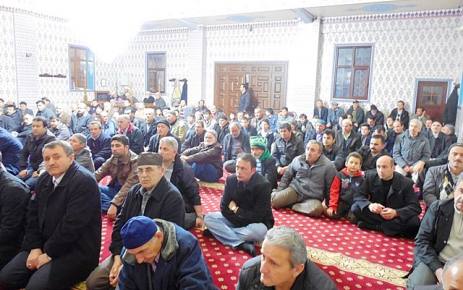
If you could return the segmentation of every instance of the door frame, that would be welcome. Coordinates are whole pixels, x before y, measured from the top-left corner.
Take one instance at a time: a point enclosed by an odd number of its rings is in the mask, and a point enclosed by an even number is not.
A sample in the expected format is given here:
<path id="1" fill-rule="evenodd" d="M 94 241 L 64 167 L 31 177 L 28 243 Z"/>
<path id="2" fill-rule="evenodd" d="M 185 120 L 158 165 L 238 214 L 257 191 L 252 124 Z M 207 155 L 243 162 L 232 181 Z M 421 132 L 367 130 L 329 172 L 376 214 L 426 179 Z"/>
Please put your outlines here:
<path id="1" fill-rule="evenodd" d="M 420 81 L 440 82 L 446 82 L 447 84 L 446 100 L 448 98 L 453 81 L 452 79 L 440 78 L 415 78 L 415 84 L 413 102 L 413 106 L 410 113 L 413 114 L 416 112 L 417 97 L 419 87 L 418 86 Z"/>
<path id="2" fill-rule="evenodd" d="M 262 60 L 252 60 L 238 61 L 240 60 L 226 61 L 221 60 L 219 61 L 214 61 L 213 75 L 214 77 L 213 90 L 212 97 L 213 95 L 212 101 L 214 105 L 215 100 L 216 82 L 216 71 L 217 65 L 224 64 L 249 64 L 247 63 L 256 64 L 260 64 L 258 63 L 267 64 L 271 64 L 273 63 L 278 64 L 285 63 L 286 65 L 286 86 L 285 90 L 286 94 L 285 99 L 285 107 L 287 102 L 287 97 L 289 77 L 288 78 L 289 72 L 289 60 L 268 60 L 270 61 Z"/>

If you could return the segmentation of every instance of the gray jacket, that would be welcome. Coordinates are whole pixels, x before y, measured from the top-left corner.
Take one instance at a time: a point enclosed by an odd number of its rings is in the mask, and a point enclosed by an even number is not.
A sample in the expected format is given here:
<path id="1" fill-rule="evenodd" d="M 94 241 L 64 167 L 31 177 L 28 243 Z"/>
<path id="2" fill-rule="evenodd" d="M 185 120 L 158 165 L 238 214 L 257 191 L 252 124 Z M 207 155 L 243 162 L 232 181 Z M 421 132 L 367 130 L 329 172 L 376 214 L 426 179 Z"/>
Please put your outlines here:
<path id="1" fill-rule="evenodd" d="M 435 201 L 440 199 L 441 186 L 443 182 L 445 172 L 448 167 L 448 163 L 443 165 L 430 167 L 426 174 L 423 187 L 423 198 L 428 208 Z M 453 180 L 453 183 L 456 184 L 457 180 Z"/>
<path id="2" fill-rule="evenodd" d="M 82 166 L 88 170 L 93 173 L 95 172 L 94 163 L 93 164 L 92 154 L 89 148 L 87 147 L 86 147 L 82 149 L 82 150 L 75 154 L 75 160 L 78 164 Z"/>
<path id="3" fill-rule="evenodd" d="M 298 193 L 299 201 L 311 198 L 312 199 L 317 199 L 323 202 L 325 195 L 329 194 L 329 189 L 333 179 L 337 172 L 334 165 L 326 156 L 322 155 L 314 165 L 310 166 L 306 161 L 305 154 L 302 154 L 293 160 L 285 172 L 278 187 L 278 190 L 283 190 L 289 186 L 295 190 Z"/>
<path id="4" fill-rule="evenodd" d="M 430 159 L 431 155 L 431 151 L 429 141 L 424 136 L 420 134 L 415 138 L 411 138 L 409 131 L 407 131 L 400 135 L 396 141 L 393 148 L 393 158 L 398 166 L 402 167 L 415 165 L 414 164 L 419 161 L 426 161 Z"/>

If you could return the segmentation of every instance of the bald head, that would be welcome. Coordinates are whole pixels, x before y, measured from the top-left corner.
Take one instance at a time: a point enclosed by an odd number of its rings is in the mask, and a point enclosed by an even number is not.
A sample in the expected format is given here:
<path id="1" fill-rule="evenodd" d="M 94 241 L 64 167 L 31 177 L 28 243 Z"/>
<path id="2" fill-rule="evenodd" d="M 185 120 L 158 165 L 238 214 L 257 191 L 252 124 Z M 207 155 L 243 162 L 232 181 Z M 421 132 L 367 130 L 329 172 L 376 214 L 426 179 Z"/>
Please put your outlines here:
<path id="1" fill-rule="evenodd" d="M 444 268 L 443 273 L 443 290 L 452 290 L 463 289 L 463 254 L 460 254 L 447 262 Z"/>
<path id="2" fill-rule="evenodd" d="M 390 180 L 393 178 L 394 166 L 394 161 L 392 157 L 388 156 L 383 156 L 379 158 L 378 159 L 376 163 L 376 167 L 378 175 L 382 180 Z"/>

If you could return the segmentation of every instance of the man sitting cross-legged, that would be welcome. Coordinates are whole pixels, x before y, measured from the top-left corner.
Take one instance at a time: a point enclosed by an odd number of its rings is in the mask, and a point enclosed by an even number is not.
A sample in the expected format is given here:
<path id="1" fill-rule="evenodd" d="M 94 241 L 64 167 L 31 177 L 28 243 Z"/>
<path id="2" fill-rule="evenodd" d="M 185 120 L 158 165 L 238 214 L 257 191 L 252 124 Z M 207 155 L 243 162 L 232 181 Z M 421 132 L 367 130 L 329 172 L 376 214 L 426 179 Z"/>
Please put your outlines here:
<path id="1" fill-rule="evenodd" d="M 256 161 L 252 155 L 248 153 L 241 153 L 236 160 L 236 174 L 231 175 L 227 178 L 223 195 L 220 206 L 221 212 L 213 212 L 206 215 L 204 222 L 209 232 L 213 234 L 223 244 L 242 249 L 255 257 L 256 251 L 253 242 L 261 242 L 264 238 L 266 233 L 269 228 L 273 227 L 274 221 L 270 203 L 271 186 L 267 179 L 256 172 Z"/>
<path id="2" fill-rule="evenodd" d="M 261 289 L 297 289 L 304 290 L 308 289 L 335 290 L 336 286 L 329 276 L 321 270 L 312 262 L 308 259 L 306 246 L 302 237 L 294 230 L 288 227 L 280 226 L 269 230 L 262 245 L 262 255 L 248 260 L 243 266 L 240 272 L 239 281 L 236 290 Z"/>
<path id="3" fill-rule="evenodd" d="M 311 140 L 307 143 L 305 154 L 296 157 L 287 168 L 276 191 L 272 192 L 272 206 L 275 208 L 290 207 L 295 211 L 316 217 L 321 215 L 324 210 L 322 203 L 325 198 L 325 194 L 328 194 L 331 183 L 336 173 L 336 169 L 332 162 L 327 157 L 322 154 L 323 145 L 315 140 Z"/>
<path id="4" fill-rule="evenodd" d="M 421 210 L 417 197 L 413 190 L 413 184 L 411 180 L 394 171 L 394 160 L 389 156 L 382 156 L 377 161 L 376 171 L 368 172 L 363 183 L 354 199 L 354 204 L 352 207 L 352 211 L 358 220 L 358 224 L 359 228 L 370 229 L 381 231 L 390 236 L 402 235 L 408 237 L 414 237 L 418 230 L 420 222 L 418 216 Z"/>
<path id="5" fill-rule="evenodd" d="M 145 152 L 140 154 L 137 166 L 137 173 L 139 177 L 139 183 L 131 188 L 123 205 L 120 213 L 117 217 L 112 234 L 112 240 L 109 249 L 113 254 L 91 273 L 87 280 L 87 288 L 91 290 L 112 289 L 117 285 L 122 264 L 121 258 L 122 244 L 120 233 L 122 226 L 131 218 L 140 214 L 152 218 L 160 218 L 177 224 L 183 226 L 185 213 L 183 199 L 177 188 L 164 178 L 164 169 L 162 166 L 162 156 L 157 153 Z"/>
<path id="6" fill-rule="evenodd" d="M 96 171 L 95 176 L 98 182 L 106 176 L 111 176 L 111 181 L 107 186 L 99 185 L 101 194 L 101 205 L 102 211 L 107 211 L 108 217 L 115 220 L 119 208 L 121 207 L 126 197 L 129 190 L 137 181 L 136 169 L 137 155 L 129 149 L 129 140 L 127 136 L 118 134 L 112 137 L 111 146 L 112 156 Z"/>
<path id="7" fill-rule="evenodd" d="M 120 275 L 119 290 L 145 290 L 149 289 L 166 290 L 199 289 L 203 290 L 218 289 L 214 285 L 197 240 L 191 233 L 172 223 L 159 219 L 152 220 L 141 215 L 128 220 L 121 230 L 121 236 L 125 251 L 122 258 L 124 265 Z"/>

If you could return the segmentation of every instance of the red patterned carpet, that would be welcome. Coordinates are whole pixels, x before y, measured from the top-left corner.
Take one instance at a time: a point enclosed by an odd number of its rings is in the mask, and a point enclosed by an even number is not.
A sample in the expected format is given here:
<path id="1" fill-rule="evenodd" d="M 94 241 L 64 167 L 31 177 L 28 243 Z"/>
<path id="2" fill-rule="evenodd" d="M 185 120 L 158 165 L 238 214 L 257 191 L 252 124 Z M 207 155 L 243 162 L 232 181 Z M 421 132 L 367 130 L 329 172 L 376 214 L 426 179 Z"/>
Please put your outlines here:
<path id="1" fill-rule="evenodd" d="M 336 283 L 339 289 L 404 289 L 405 281 L 402 277 L 406 274 L 413 261 L 413 240 L 390 238 L 378 233 L 360 230 L 355 226 L 346 221 L 335 221 L 324 218 L 313 219 L 293 212 L 289 210 L 274 210 L 276 225 L 286 225 L 294 228 L 303 235 L 307 245 L 310 259 L 318 264 Z M 241 251 L 235 251 L 212 238 L 202 236 L 201 231 L 195 229 L 191 231 L 198 239 L 215 283 L 221 289 L 235 289 L 239 274 L 239 270 L 242 265 L 250 256 Z M 218 211 L 223 184 L 207 184 L 201 183 L 201 196 L 205 212 Z M 103 223 L 103 236 L 101 258 L 107 258 L 109 242 L 111 235 L 112 226 L 104 216 Z"/>

